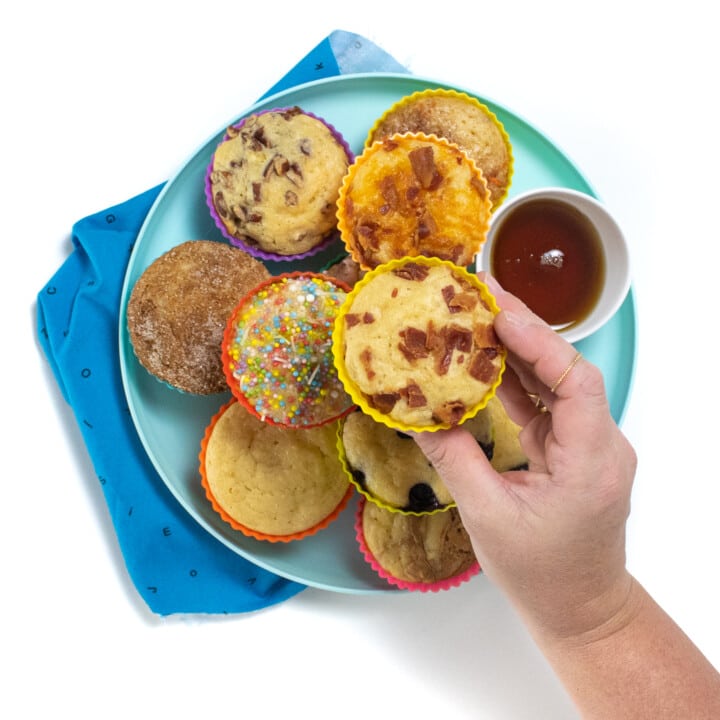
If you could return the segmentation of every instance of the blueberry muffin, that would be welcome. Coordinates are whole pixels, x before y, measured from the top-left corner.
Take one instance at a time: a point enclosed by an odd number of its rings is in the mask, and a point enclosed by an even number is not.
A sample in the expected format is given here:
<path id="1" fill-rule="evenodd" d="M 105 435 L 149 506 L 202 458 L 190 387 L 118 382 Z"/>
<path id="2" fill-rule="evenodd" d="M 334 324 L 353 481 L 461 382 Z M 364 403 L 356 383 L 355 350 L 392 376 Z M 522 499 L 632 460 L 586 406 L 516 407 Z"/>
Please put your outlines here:
<path id="1" fill-rule="evenodd" d="M 454 504 L 452 497 L 434 468 L 410 436 L 376 421 L 367 414 L 357 411 L 346 417 L 341 430 L 341 455 L 353 483 L 368 499 L 388 509 L 417 514 L 444 510 Z M 490 414 L 483 410 L 463 425 L 474 437 L 488 457 L 492 457 L 494 443 Z"/>

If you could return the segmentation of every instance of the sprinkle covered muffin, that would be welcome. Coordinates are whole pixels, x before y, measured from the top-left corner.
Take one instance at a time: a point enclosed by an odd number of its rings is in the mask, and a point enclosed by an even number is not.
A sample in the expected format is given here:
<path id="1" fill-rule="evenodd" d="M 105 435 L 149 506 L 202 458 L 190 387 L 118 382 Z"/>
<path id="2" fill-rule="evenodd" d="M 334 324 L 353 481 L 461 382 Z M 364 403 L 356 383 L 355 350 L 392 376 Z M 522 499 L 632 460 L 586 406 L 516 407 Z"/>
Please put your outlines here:
<path id="1" fill-rule="evenodd" d="M 507 195 L 513 174 L 513 157 L 510 139 L 502 124 L 494 113 L 476 98 L 454 90 L 438 88 L 420 91 L 401 99 L 387 110 L 376 122 L 368 134 L 366 146 L 397 133 L 423 133 L 444 138 L 457 145 L 471 157 L 484 176 L 491 197 L 493 208 L 497 207 Z"/>
<path id="2" fill-rule="evenodd" d="M 403 589 L 425 591 L 438 591 L 462 584 L 480 571 L 470 540 L 456 508 L 433 514 L 409 515 L 392 512 L 364 499 L 358 507 L 356 522 L 356 536 L 361 550 L 366 560 L 378 574 L 390 583 Z"/>
<path id="3" fill-rule="evenodd" d="M 230 128 L 216 149 L 206 175 L 206 200 L 217 226 L 229 241 L 264 259 L 275 260 L 293 260 L 318 252 L 337 236 L 335 211 L 339 188 L 353 155 L 340 133 L 323 119 L 298 107 L 290 107 L 252 114 Z"/>
<path id="4" fill-rule="evenodd" d="M 292 428 L 308 428 L 335 420 L 351 410 L 353 403 L 337 376 L 331 346 L 334 320 L 350 288 L 337 279 L 317 273 L 299 271 L 274 277 L 256 287 L 241 300 L 228 319 L 222 347 L 222 354 L 227 382 L 233 394 L 248 409 L 263 421 Z"/>
<path id="5" fill-rule="evenodd" d="M 348 296 L 336 320 L 333 336 L 333 351 L 339 376 L 354 401 L 375 419 L 399 430 L 435 430 L 461 424 L 485 406 L 499 384 L 504 370 L 506 352 L 494 332 L 494 317 L 499 310 L 492 296 L 476 276 L 449 262 L 421 256 L 385 264 L 367 273 Z"/>
<path id="6" fill-rule="evenodd" d="M 450 260 L 458 265 L 467 266 L 471 264 L 486 238 L 492 206 L 485 179 L 473 161 L 456 145 L 435 136 L 419 133 L 390 136 L 366 148 L 351 165 L 341 187 L 337 210 L 338 226 L 343 241 L 352 258 L 367 270 L 394 259 L 420 255 Z"/>
<path id="7" fill-rule="evenodd" d="M 199 456 L 202 484 L 213 507 L 233 528 L 257 539 L 273 542 L 288 542 L 306 537 L 325 527 L 335 519 L 348 502 L 352 489 L 337 456 L 335 441 L 337 429 L 333 424 L 313 428 L 301 433 L 292 433 L 259 420 L 233 399 L 220 409 L 210 422 L 202 439 Z"/>
<path id="8" fill-rule="evenodd" d="M 135 355 L 148 372 L 172 387 L 193 394 L 205 395 L 228 391 L 220 350 L 227 319 L 240 298 L 251 289 L 271 275 L 263 264 L 243 251 L 222 242 L 203 240 L 191 240 L 174 247 L 152 262 L 142 273 L 131 290 L 127 306 L 126 320 L 129 336 Z"/>

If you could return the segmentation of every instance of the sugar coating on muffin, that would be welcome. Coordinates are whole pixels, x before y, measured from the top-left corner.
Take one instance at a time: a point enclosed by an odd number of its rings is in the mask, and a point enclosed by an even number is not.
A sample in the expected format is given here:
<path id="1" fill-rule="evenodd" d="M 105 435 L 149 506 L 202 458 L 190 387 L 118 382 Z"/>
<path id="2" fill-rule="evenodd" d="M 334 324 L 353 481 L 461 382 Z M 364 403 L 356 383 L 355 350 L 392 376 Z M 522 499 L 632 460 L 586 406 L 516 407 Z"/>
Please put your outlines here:
<path id="1" fill-rule="evenodd" d="M 342 424 L 341 439 L 342 456 L 354 483 L 368 499 L 390 509 L 412 513 L 424 513 L 442 510 L 454 504 L 453 498 L 435 469 L 409 435 L 378 422 L 368 415 L 359 411 L 347 416 Z M 466 422 L 463 427 L 470 432 L 488 457 L 492 455 L 493 435 L 490 414 L 481 410 L 477 415 Z"/>
<path id="2" fill-rule="evenodd" d="M 252 114 L 237 125 L 228 128 L 226 137 L 216 148 L 208 173 L 206 190 L 210 207 L 228 238 L 268 253 L 290 257 L 305 253 L 321 245 L 334 233 L 336 224 L 335 209 L 340 184 L 350 162 L 352 154 L 340 134 L 323 120 L 296 107 Z"/>
<path id="3" fill-rule="evenodd" d="M 220 350 L 227 319 L 241 296 L 271 275 L 263 264 L 243 251 L 226 243 L 206 240 L 190 240 L 175 246 L 152 262 L 141 274 L 131 290 L 127 305 L 127 328 L 133 349 L 140 363 L 154 376 L 172 386 L 188 393 L 205 395 L 228 390 Z"/>
<path id="4" fill-rule="evenodd" d="M 364 541 L 374 560 L 383 570 L 394 578 L 410 583 L 437 583 L 467 573 L 477 562 L 470 540 L 455 507 L 439 513 L 420 515 L 408 515 L 391 512 L 367 501 L 362 508 L 362 532 Z"/>
<path id="5" fill-rule="evenodd" d="M 389 136 L 367 148 L 351 165 L 341 187 L 337 211 L 338 227 L 349 254 L 366 270 L 394 259 L 420 255 L 450 260 L 458 265 L 465 266 L 471 264 L 486 238 L 492 206 L 485 179 L 472 160 L 457 146 L 435 136 L 420 133 Z"/>
<path id="6" fill-rule="evenodd" d="M 506 196 L 511 182 L 513 167 L 512 149 L 509 137 L 502 124 L 494 113 L 480 101 L 464 93 L 440 88 L 432 90 L 420 91 L 401 99 L 381 116 L 369 132 L 366 145 L 398 133 L 421 133 L 436 135 L 456 144 L 470 156 L 484 175 L 493 205 L 497 207 Z"/>
<path id="7" fill-rule="evenodd" d="M 223 343 L 223 360 L 228 384 L 233 394 L 263 421 L 295 428 L 306 428 L 336 419 L 350 410 L 354 404 L 338 378 L 331 346 L 334 320 L 345 299 L 349 288 L 337 280 L 321 274 L 299 272 L 274 277 L 257 287 L 241 301 L 228 320 Z"/>
<path id="8" fill-rule="evenodd" d="M 340 377 L 354 400 L 376 419 L 398 429 L 432 430 L 459 424 L 480 410 L 494 393 L 504 371 L 505 351 L 495 333 L 493 323 L 497 308 L 492 297 L 476 277 L 446 261 L 415 258 L 382 266 L 368 273 L 355 287 L 345 302 L 335 325 L 333 348 Z"/>
<path id="9" fill-rule="evenodd" d="M 331 424 L 294 433 L 258 420 L 239 403 L 234 400 L 222 410 L 209 426 L 204 439 L 201 474 L 212 499 L 228 520 L 254 532 L 281 537 L 304 533 L 316 527 L 332 515 L 342 503 L 350 487 L 336 452 L 336 426 Z"/>

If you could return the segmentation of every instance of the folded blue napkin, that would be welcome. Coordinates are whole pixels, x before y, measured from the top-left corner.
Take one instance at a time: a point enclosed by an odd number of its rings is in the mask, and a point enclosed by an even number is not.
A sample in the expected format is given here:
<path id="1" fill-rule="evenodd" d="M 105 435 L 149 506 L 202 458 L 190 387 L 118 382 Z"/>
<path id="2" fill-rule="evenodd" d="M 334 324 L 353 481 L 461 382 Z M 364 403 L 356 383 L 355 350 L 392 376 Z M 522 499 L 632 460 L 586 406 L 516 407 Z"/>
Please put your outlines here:
<path id="1" fill-rule="evenodd" d="M 277 576 L 236 554 L 199 526 L 174 498 L 148 459 L 130 416 L 122 384 L 119 361 L 118 328 L 121 293 L 129 255 L 146 215 L 161 189 L 162 184 L 126 201 L 77 221 L 71 230 L 74 250 L 37 296 L 38 338 L 65 400 L 71 405 L 103 491 L 129 575 L 142 598 L 153 612 L 164 616 L 176 613 L 235 613 L 252 611 L 278 603 L 302 591 L 305 585 Z M 353 33 L 333 31 L 262 97 L 312 80 L 359 72 L 408 72 L 404 67 L 370 41 Z"/>

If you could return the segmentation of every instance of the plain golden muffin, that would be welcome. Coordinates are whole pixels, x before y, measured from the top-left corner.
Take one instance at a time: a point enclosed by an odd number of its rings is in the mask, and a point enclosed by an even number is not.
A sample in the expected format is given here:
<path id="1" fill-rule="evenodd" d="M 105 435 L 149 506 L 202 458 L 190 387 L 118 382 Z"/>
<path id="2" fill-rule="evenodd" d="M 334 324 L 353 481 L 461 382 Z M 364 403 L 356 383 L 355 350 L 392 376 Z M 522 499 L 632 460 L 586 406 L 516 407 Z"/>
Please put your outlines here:
<path id="1" fill-rule="evenodd" d="M 351 165 L 341 187 L 337 210 L 338 226 L 343 242 L 352 257 L 363 269 L 368 270 L 394 259 L 420 255 L 450 260 L 458 265 L 467 266 L 471 264 L 486 238 L 492 206 L 485 179 L 472 160 L 457 146 L 435 136 L 420 134 L 406 134 L 387 137 L 367 148 Z"/>
<path id="2" fill-rule="evenodd" d="M 512 149 L 509 137 L 502 124 L 494 113 L 485 105 L 464 93 L 442 89 L 416 92 L 402 99 L 385 112 L 370 131 L 366 143 L 370 144 L 397 133 L 422 133 L 442 137 L 457 145 L 469 155 L 484 175 L 494 208 L 498 206 L 506 196 L 511 182 L 513 167 Z"/>
<path id="3" fill-rule="evenodd" d="M 412 583 L 435 583 L 458 576 L 467 571 L 477 562 L 470 540 L 456 508 L 451 508 L 443 512 L 421 515 L 407 515 L 389 511 L 371 502 L 365 502 L 362 512 L 362 531 L 365 542 L 376 563 L 395 578 Z"/>
<path id="4" fill-rule="evenodd" d="M 355 402 L 375 418 L 397 429 L 437 429 L 459 424 L 484 407 L 499 383 L 504 370 L 505 352 L 494 331 L 495 302 L 477 278 L 449 262 L 418 257 L 381 266 L 367 273 L 348 296 L 336 320 L 333 345 L 338 374 Z"/>
<path id="5" fill-rule="evenodd" d="M 208 430 L 205 442 L 202 473 L 206 487 L 217 505 L 232 522 L 257 533 L 277 537 L 291 536 L 311 530 L 331 516 L 347 495 L 350 485 L 339 459 L 336 447 L 337 425 L 331 424 L 310 429 L 291 431 L 261 421 L 247 411 L 239 402 L 233 401 L 221 413 Z"/>
<path id="6" fill-rule="evenodd" d="M 227 319 L 240 298 L 257 284 L 271 275 L 263 264 L 240 249 L 223 242 L 204 240 L 191 240 L 174 247 L 153 261 L 142 273 L 132 288 L 127 305 L 127 326 L 131 343 L 139 362 L 155 377 L 180 390 L 194 394 L 206 395 L 228 390 L 221 357 L 221 345 Z"/>
<path id="7" fill-rule="evenodd" d="M 228 237 L 266 252 L 284 256 L 292 256 L 312 250 L 334 233 L 336 224 L 335 209 L 339 188 L 350 161 L 350 152 L 337 132 L 320 119 L 294 107 L 250 115 L 239 125 L 228 128 L 227 136 L 216 148 L 209 172 L 209 200 Z"/>

